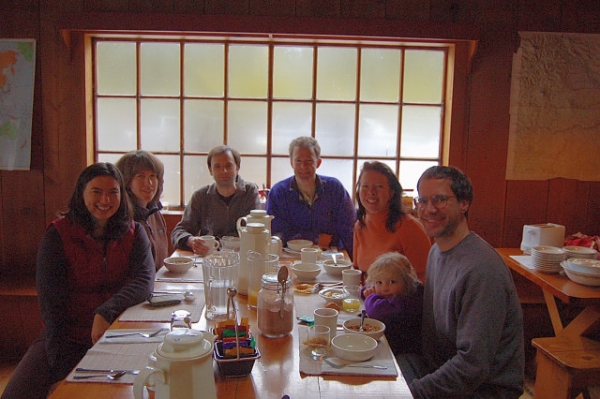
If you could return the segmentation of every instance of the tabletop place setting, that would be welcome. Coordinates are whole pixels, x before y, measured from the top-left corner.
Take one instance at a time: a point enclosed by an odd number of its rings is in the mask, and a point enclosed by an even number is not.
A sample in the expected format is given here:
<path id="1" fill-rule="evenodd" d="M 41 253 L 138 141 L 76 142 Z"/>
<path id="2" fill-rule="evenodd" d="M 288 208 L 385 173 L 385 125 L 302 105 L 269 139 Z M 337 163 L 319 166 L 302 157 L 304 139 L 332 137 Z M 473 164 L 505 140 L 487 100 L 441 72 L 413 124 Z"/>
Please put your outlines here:
<path id="1" fill-rule="evenodd" d="M 361 296 L 361 271 L 352 268 L 352 263 L 336 248 L 318 248 L 309 240 L 291 240 L 284 248 L 258 220 L 271 221 L 262 214 L 256 212 L 238 221 L 240 237 L 223 237 L 210 253 L 199 260 L 191 251 L 177 250 L 164 261 L 164 266 L 157 272 L 154 292 L 144 302 L 127 309 L 104 335 L 88 352 L 67 378 L 68 382 L 117 386 L 133 386 L 133 398 L 217 398 L 218 387 L 254 378 L 262 373 L 265 365 L 256 370 L 256 365 L 277 348 L 289 348 L 288 354 L 280 359 L 282 363 L 293 361 L 299 380 L 309 382 L 304 377 L 325 375 L 338 379 L 343 384 L 353 378 L 369 377 L 360 384 L 371 383 L 380 388 L 376 381 L 398 380 L 406 389 L 405 382 L 399 376 L 399 369 L 385 337 L 385 324 L 367 316 Z M 195 377 L 190 380 L 182 376 L 187 373 Z"/>

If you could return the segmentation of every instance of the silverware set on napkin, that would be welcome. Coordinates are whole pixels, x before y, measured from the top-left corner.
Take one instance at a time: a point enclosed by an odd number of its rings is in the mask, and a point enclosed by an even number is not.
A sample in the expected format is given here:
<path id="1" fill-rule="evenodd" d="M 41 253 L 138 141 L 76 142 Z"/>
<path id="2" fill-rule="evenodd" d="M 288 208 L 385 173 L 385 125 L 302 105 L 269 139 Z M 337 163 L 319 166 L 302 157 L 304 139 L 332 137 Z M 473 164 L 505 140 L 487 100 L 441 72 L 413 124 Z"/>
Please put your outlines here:
<path id="1" fill-rule="evenodd" d="M 96 369 L 78 368 L 74 371 L 77 373 L 91 373 L 93 374 L 77 375 L 73 376 L 73 379 L 77 380 L 82 379 L 102 378 L 106 378 L 110 380 L 117 380 L 127 374 L 135 375 L 139 374 L 139 370 L 124 370 L 102 369 Z"/>

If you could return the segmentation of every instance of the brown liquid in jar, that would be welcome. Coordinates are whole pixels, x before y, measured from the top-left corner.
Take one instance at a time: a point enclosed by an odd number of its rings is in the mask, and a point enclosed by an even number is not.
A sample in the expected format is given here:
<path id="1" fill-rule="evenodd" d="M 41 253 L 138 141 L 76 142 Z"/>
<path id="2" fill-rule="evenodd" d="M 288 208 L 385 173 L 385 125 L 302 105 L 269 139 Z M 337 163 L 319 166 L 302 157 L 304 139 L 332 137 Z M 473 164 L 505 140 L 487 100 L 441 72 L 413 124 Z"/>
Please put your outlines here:
<path id="1" fill-rule="evenodd" d="M 283 318 L 281 318 L 279 310 L 277 311 L 271 311 L 266 308 L 259 308 L 257 313 L 258 319 L 258 327 L 262 334 L 271 338 L 283 337 L 291 332 L 293 328 L 293 309 L 286 309 L 287 305 L 283 311 Z"/>

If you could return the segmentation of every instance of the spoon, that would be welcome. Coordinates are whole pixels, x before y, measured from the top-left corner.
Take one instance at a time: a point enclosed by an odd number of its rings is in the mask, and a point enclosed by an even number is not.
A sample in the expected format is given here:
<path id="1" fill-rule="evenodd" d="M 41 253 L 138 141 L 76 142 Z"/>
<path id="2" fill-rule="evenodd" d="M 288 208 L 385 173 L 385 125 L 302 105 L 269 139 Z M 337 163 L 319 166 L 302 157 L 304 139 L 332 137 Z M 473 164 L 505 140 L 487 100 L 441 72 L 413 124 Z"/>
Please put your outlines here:
<path id="1" fill-rule="evenodd" d="M 337 253 L 332 253 L 331 256 L 333 260 L 335 266 L 337 266 Z"/>
<path id="2" fill-rule="evenodd" d="M 328 364 L 334 368 L 339 369 L 346 367 L 367 368 L 371 368 L 384 370 L 388 368 L 385 366 L 368 364 L 352 363 L 348 363 L 342 360 L 334 358 L 325 358 L 324 361 Z"/>
<path id="3" fill-rule="evenodd" d="M 366 310 L 363 309 L 361 315 L 361 324 L 358 331 L 361 332 L 363 332 L 364 328 L 364 321 L 366 314 Z"/>
<path id="4" fill-rule="evenodd" d="M 283 319 L 284 317 L 284 306 L 286 285 L 288 277 L 288 272 L 289 274 L 287 267 L 283 266 L 283 267 L 279 268 L 277 275 L 278 282 L 281 284 L 282 288 L 281 298 L 280 309 L 280 318 Z"/>
<path id="5" fill-rule="evenodd" d="M 73 379 L 88 379 L 92 378 L 105 377 L 110 380 L 118 380 L 128 372 L 125 370 L 115 372 L 106 374 L 84 375 L 78 375 L 73 377 Z"/>
<path id="6" fill-rule="evenodd" d="M 237 294 L 237 289 L 234 287 L 228 287 L 227 290 L 228 299 L 227 304 L 227 314 L 229 317 L 230 311 L 230 302 L 231 304 L 231 308 L 232 306 L 235 313 L 235 305 L 233 301 L 233 299 Z"/>

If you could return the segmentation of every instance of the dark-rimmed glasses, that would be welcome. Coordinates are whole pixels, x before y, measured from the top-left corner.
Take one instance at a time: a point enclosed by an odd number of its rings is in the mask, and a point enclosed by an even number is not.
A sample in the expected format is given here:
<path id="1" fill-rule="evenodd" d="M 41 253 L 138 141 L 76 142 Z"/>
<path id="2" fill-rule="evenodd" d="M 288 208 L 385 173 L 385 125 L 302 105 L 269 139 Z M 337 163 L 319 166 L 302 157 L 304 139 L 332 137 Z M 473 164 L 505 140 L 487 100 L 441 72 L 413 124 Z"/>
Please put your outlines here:
<path id="1" fill-rule="evenodd" d="M 436 195 L 429 198 L 425 197 L 418 197 L 414 198 L 414 204 L 417 209 L 422 210 L 426 208 L 428 203 L 431 203 L 432 206 L 437 209 L 443 209 L 447 204 L 448 199 L 456 197 L 454 196 Z"/>

